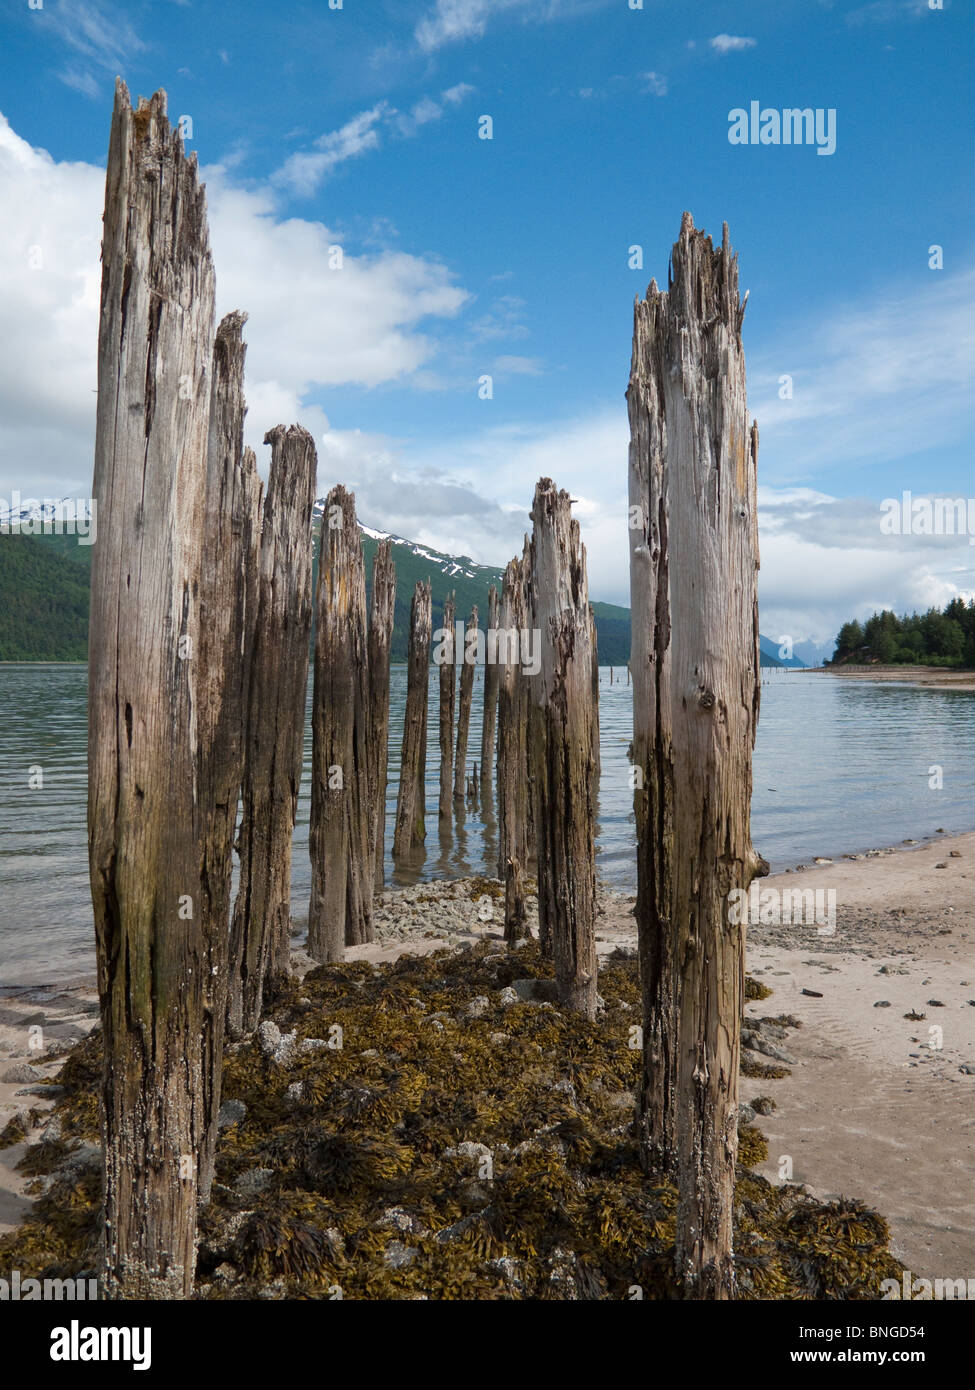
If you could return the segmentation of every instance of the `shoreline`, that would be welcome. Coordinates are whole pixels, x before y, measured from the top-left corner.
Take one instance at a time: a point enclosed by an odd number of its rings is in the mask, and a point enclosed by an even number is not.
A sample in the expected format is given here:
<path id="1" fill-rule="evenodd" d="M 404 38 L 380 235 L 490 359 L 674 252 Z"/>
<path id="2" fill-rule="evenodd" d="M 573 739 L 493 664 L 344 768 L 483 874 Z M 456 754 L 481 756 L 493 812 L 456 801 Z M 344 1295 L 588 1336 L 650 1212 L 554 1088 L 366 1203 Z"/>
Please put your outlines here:
<path id="1" fill-rule="evenodd" d="M 891 1225 L 893 1253 L 918 1277 L 968 1277 L 975 1256 L 975 1020 L 975 840 L 975 831 L 799 866 L 758 881 L 760 888 L 832 888 L 836 894 L 836 932 L 821 936 L 814 924 L 747 927 L 747 971 L 774 991 L 768 999 L 745 1004 L 746 1028 L 761 1018 L 789 1015 L 800 1022 L 782 1045 L 791 1074 L 777 1079 L 740 1078 L 740 1101 L 769 1096 L 777 1108 L 757 1121 L 769 1144 L 769 1158 L 755 1170 L 777 1183 L 791 1162 L 793 1179 L 819 1198 L 854 1197 L 879 1211 Z M 347 951 L 346 959 L 379 962 L 502 938 L 492 879 L 438 880 L 384 893 L 376 905 L 377 941 Z M 57 1074 L 63 1053 L 98 1022 L 95 979 L 76 974 L 72 981 L 0 989 L 0 1074 L 25 1063 L 47 1080 Z M 600 889 L 596 931 L 598 956 L 637 946 L 632 894 Z M 0 1233 L 20 1224 L 32 1205 L 14 1165 L 43 1130 L 40 1112 L 26 1140 L 0 1152 Z M 0 1129 L 15 1114 L 48 1108 L 32 1081 L 0 1083 Z M 300 947 L 293 952 L 293 967 L 301 976 L 315 964 Z M 45 1052 L 29 1045 L 31 1027 L 42 1030 Z"/>
<path id="2" fill-rule="evenodd" d="M 933 666 L 894 666 L 878 665 L 859 665 L 823 666 L 800 669 L 797 674 L 836 676 L 852 680 L 872 681 L 889 684 L 904 684 L 932 690 L 975 693 L 975 670 L 963 670 Z"/>

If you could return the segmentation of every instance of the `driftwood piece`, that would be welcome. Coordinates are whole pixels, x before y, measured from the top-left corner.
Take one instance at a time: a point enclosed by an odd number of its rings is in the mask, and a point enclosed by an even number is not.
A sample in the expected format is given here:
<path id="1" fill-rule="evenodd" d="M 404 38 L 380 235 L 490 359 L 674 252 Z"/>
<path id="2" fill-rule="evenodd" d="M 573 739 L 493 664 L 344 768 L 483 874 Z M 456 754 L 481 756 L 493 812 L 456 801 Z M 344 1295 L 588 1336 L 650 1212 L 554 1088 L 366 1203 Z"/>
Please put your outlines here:
<path id="1" fill-rule="evenodd" d="M 726 1298 L 733 1296 L 732 1207 L 738 1124 L 737 1092 L 745 935 L 728 910 L 729 891 L 746 888 L 763 867 L 750 839 L 751 758 L 759 707 L 756 486 L 757 428 L 748 421 L 737 263 L 725 232 L 718 250 L 685 213 L 665 294 L 652 281 L 645 300 L 635 304 L 632 368 L 627 396 L 631 433 L 629 471 L 635 802 L 638 836 L 638 922 L 644 1008 L 643 1078 L 640 1095 L 640 1135 L 646 1166 L 673 1175 L 678 1185 L 677 1274 L 691 1297 Z"/>
<path id="2" fill-rule="evenodd" d="M 452 592 L 445 600 L 443 607 L 441 655 L 442 661 L 439 672 L 439 727 L 440 773 L 438 813 L 441 820 L 449 819 L 452 813 L 454 758 L 453 744 L 456 685 L 456 669 L 455 632 L 456 604 Z"/>
<path id="3" fill-rule="evenodd" d="M 369 771 L 369 684 L 365 577 L 360 532 L 356 521 L 354 496 L 340 484 L 329 492 L 322 521 L 317 590 L 313 710 L 313 769 L 309 843 L 312 869 L 307 952 L 320 962 L 341 960 L 345 944 L 358 945 L 372 940 L 372 900 L 375 866 Z"/>
<path id="4" fill-rule="evenodd" d="M 469 736 L 475 667 L 476 649 L 470 639 L 477 632 L 478 610 L 475 604 L 468 619 L 465 631 L 464 650 L 456 655 L 460 664 L 460 681 L 454 778 L 454 799 L 463 800 L 465 795 L 466 761 Z"/>
<path id="5" fill-rule="evenodd" d="M 487 655 L 484 672 L 483 708 L 480 771 L 480 789 L 482 801 L 490 802 L 494 777 L 495 749 L 499 679 L 499 667 L 497 661 L 492 659 L 492 649 L 490 639 L 487 644 Z M 499 622 L 499 598 L 497 588 L 493 585 L 489 587 L 487 633 L 496 632 Z"/>
<path id="6" fill-rule="evenodd" d="M 233 1039 L 253 1030 L 259 1022 L 265 993 L 271 993 L 288 974 L 290 951 L 290 908 L 292 839 L 302 770 L 312 602 L 312 528 L 317 462 L 313 438 L 304 428 L 279 425 L 264 436 L 272 451 L 260 546 L 258 590 L 249 682 L 241 819 L 238 841 L 240 879 L 232 917 L 227 1027 Z"/>
<path id="7" fill-rule="evenodd" d="M 391 541 L 385 538 L 378 545 L 374 558 L 368 645 L 369 710 L 368 721 L 368 754 L 370 762 L 370 788 L 372 851 L 375 865 L 374 893 L 382 893 L 384 886 L 384 869 L 388 755 L 390 661 L 396 590 L 396 575 Z"/>
<path id="8" fill-rule="evenodd" d="M 559 1002 L 565 1007 L 592 1020 L 596 1017 L 597 969 L 595 942 L 595 854 L 593 836 L 596 812 L 595 748 L 598 737 L 593 679 L 592 614 L 589 605 L 585 554 L 578 523 L 571 518 L 571 497 L 545 477 L 537 484 L 531 514 L 533 522 L 526 600 L 529 621 L 540 644 L 540 670 L 530 679 L 529 759 L 534 785 L 540 934 L 551 943 Z"/>
<path id="9" fill-rule="evenodd" d="M 420 580 L 416 585 L 412 602 L 408 662 L 408 681 L 393 850 L 394 858 L 407 859 L 425 841 L 425 783 L 429 670 L 432 627 L 431 584 Z"/>
<path id="10" fill-rule="evenodd" d="M 198 798 L 200 729 L 214 729 L 218 716 L 200 701 L 221 698 L 216 674 L 201 671 L 200 590 L 203 545 L 207 543 L 207 447 L 214 334 L 214 282 L 203 187 L 176 131 L 169 127 L 162 91 L 132 111 L 125 83 L 117 81 L 106 178 L 93 497 L 98 508 L 99 536 L 93 551 L 89 655 L 89 851 L 104 1048 L 102 1111 L 105 1147 L 102 1295 L 115 1298 L 184 1298 L 193 1290 L 199 1158 L 205 1140 L 204 1019 L 209 996 L 203 968 L 220 946 L 206 937 L 217 925 L 205 909 L 204 860 L 210 821 Z"/>
<path id="11" fill-rule="evenodd" d="M 245 348 L 241 337 L 246 315 L 228 314 L 218 327 L 214 347 L 207 463 L 206 534 L 200 588 L 200 672 L 206 687 L 200 692 L 200 802 L 209 815 L 204 852 L 204 909 L 209 921 L 203 936 L 209 953 L 204 966 L 205 1006 L 203 1035 L 206 1138 L 199 1166 L 200 1205 L 209 1201 L 216 1141 L 228 982 L 232 852 L 243 771 L 245 723 L 257 586 L 262 490 L 253 450 L 243 448 L 243 379 Z"/>

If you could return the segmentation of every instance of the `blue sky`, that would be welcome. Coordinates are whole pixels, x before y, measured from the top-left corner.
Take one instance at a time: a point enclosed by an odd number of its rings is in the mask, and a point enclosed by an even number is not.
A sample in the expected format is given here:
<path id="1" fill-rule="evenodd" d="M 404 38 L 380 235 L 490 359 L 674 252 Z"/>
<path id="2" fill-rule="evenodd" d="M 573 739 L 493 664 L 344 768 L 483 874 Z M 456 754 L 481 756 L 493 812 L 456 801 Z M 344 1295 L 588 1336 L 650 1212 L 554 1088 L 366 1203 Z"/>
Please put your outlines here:
<path id="1" fill-rule="evenodd" d="M 0 240 L 7 243 L 1 389 L 0 492 L 84 493 L 89 485 L 101 176 L 116 72 L 136 95 L 166 88 L 171 119 L 187 114 L 208 185 L 220 308 L 249 310 L 248 400 L 253 441 L 291 411 L 319 440 L 321 491 L 340 478 L 356 490 L 364 521 L 498 564 L 516 549 L 536 476 L 544 470 L 572 489 L 589 552 L 593 596 L 625 603 L 626 388 L 633 296 L 665 273 L 684 208 L 717 237 L 727 220 L 750 299 L 744 327 L 751 405 L 761 430 L 763 628 L 823 641 L 849 613 L 943 601 L 975 590 L 975 550 L 959 540 L 879 537 L 878 501 L 901 492 L 968 495 L 973 472 L 975 292 L 972 204 L 974 8 L 954 0 L 932 10 L 927 0 L 757 0 L 753 3 L 598 0 L 437 0 L 287 4 L 49 0 L 37 11 L 24 0 L 3 11 L 0 176 L 9 184 Z M 823 157 L 814 146 L 730 145 L 729 112 L 757 100 L 763 108 L 806 107 L 836 110 L 836 152 Z M 23 249 L 44 247 L 44 270 L 23 273 Z M 327 270 L 328 247 L 342 246 L 343 270 Z M 477 396 L 482 373 L 494 377 L 493 400 Z M 643 270 L 627 267 L 632 244 L 643 246 Z M 943 270 L 928 268 L 932 244 L 943 247 Z M 482 115 L 493 118 L 493 140 L 477 138 Z M 792 375 L 792 400 L 778 399 L 781 375 Z"/>

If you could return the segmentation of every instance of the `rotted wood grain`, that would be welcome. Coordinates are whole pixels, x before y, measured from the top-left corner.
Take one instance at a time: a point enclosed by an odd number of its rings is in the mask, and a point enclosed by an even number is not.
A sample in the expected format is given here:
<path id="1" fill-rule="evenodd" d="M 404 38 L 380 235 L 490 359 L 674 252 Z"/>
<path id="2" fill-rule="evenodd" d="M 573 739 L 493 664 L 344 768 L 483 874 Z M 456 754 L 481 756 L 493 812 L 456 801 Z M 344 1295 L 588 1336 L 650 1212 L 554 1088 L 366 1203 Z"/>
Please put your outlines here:
<path id="1" fill-rule="evenodd" d="M 526 683 L 519 657 L 522 631 L 528 631 L 524 584 L 525 562 L 516 558 L 508 563 L 503 576 L 499 625 L 506 633 L 518 633 L 518 644 L 514 656 L 506 642 L 501 654 L 505 658 L 499 666 L 498 709 L 498 776 L 499 878 L 505 886 L 505 940 L 509 945 L 528 934 L 525 879 L 528 854 L 527 844 L 529 787 L 527 714 L 528 706 Z"/>
<path id="2" fill-rule="evenodd" d="M 408 658 L 408 681 L 393 850 L 394 858 L 409 859 L 425 841 L 425 782 L 428 692 L 432 620 L 431 587 L 429 581 L 418 581 L 415 587 L 411 608 L 411 621 Z"/>
<path id="3" fill-rule="evenodd" d="M 595 887 L 596 755 L 598 747 L 597 696 L 593 686 L 593 620 L 589 603 L 585 553 L 568 492 L 558 490 L 549 478 L 537 483 L 531 515 L 533 523 L 525 600 L 528 620 L 540 644 L 540 670 L 529 679 L 529 759 L 534 789 L 540 935 L 551 943 L 559 1001 L 566 1008 L 595 1020 L 597 996 L 597 965 L 595 943 Z"/>
<path id="4" fill-rule="evenodd" d="M 466 762 L 469 736 L 475 667 L 475 662 L 467 659 L 469 637 L 477 631 L 478 621 L 478 610 L 475 604 L 466 624 L 464 649 L 456 654 L 460 667 L 460 682 L 457 727 L 457 738 L 454 771 L 454 799 L 464 800 L 466 785 Z"/>
<path id="5" fill-rule="evenodd" d="M 292 842 L 302 766 L 312 604 L 312 527 L 318 457 L 310 433 L 298 426 L 278 426 L 264 436 L 273 451 L 264 503 L 246 718 L 244 769 L 238 850 L 241 873 L 232 917 L 227 1025 L 229 1035 L 235 1039 L 257 1027 L 264 1001 L 288 975 L 291 934 L 290 895 Z"/>
<path id="6" fill-rule="evenodd" d="M 341 484 L 329 492 L 322 521 L 316 609 L 316 635 L 313 707 L 313 762 L 310 837 L 312 880 L 307 949 L 314 959 L 324 962 L 343 959 L 344 947 L 372 941 L 372 902 L 375 873 L 375 833 L 370 785 L 368 643 L 365 576 L 360 533 L 356 518 L 354 497 Z"/>
<path id="7" fill-rule="evenodd" d="M 455 597 L 452 592 L 445 600 L 443 608 L 443 662 L 439 671 L 439 726 L 440 772 L 438 815 L 441 820 L 449 820 L 452 814 L 455 704 L 457 678 L 456 673 L 455 628 L 456 608 Z"/>
<path id="8" fill-rule="evenodd" d="M 732 1207 L 737 1138 L 737 1087 L 744 962 L 744 928 L 731 922 L 727 897 L 733 888 L 746 888 L 764 865 L 752 848 L 750 831 L 751 759 L 760 704 L 756 578 L 759 563 L 756 509 L 757 427 L 749 426 L 737 263 L 725 230 L 718 250 L 685 212 L 666 293 L 652 281 L 645 300 L 635 304 L 632 367 L 627 395 L 631 434 L 629 465 L 634 763 L 644 783 L 634 796 L 638 836 L 638 921 L 644 1005 L 644 1046 L 640 1109 L 642 1147 L 647 1167 L 671 1173 L 679 1187 L 676 1270 L 688 1296 L 717 1299 L 733 1294 Z"/>
<path id="9" fill-rule="evenodd" d="M 227 315 L 218 326 L 214 345 L 207 464 L 206 532 L 200 587 L 200 669 L 203 686 L 200 702 L 200 801 L 208 816 L 203 865 L 206 960 L 204 971 L 203 1076 L 205 1090 L 206 1138 L 199 1166 L 200 1203 L 209 1201 L 217 1131 L 229 965 L 229 927 L 233 843 L 243 772 L 246 712 L 258 576 L 262 490 L 253 450 L 243 448 L 244 403 L 243 386 L 245 348 L 242 337 L 246 314 Z"/>
<path id="10" fill-rule="evenodd" d="M 391 540 L 385 539 L 379 542 L 374 557 L 368 644 L 368 675 L 369 683 L 368 750 L 370 762 L 370 788 L 372 851 L 375 865 L 374 892 L 381 893 L 384 887 L 384 868 L 388 755 L 390 660 L 396 593 L 396 576 Z"/>
<path id="11" fill-rule="evenodd" d="M 202 669 L 200 586 L 209 527 L 207 469 L 214 334 L 214 281 L 204 197 L 195 157 L 185 158 L 179 134 L 169 126 L 163 91 L 133 111 L 125 83 L 117 81 L 106 177 L 93 496 L 100 526 L 93 553 L 89 654 L 89 852 L 105 1062 L 102 1085 L 105 1168 L 101 1292 L 108 1298 L 181 1298 L 190 1296 L 194 1276 L 199 1157 L 206 1141 L 207 1103 L 203 1038 L 211 986 L 205 974 L 219 954 L 217 912 L 207 910 L 205 868 L 213 825 L 200 796 L 201 737 L 212 737 L 223 696 L 218 671 Z"/>
<path id="12" fill-rule="evenodd" d="M 485 665 L 484 679 L 480 777 L 480 794 L 485 805 L 490 805 L 495 771 L 495 753 L 499 675 L 498 663 L 488 659 Z M 489 587 L 488 604 L 488 632 L 495 631 L 499 623 L 499 596 L 496 586 Z"/>

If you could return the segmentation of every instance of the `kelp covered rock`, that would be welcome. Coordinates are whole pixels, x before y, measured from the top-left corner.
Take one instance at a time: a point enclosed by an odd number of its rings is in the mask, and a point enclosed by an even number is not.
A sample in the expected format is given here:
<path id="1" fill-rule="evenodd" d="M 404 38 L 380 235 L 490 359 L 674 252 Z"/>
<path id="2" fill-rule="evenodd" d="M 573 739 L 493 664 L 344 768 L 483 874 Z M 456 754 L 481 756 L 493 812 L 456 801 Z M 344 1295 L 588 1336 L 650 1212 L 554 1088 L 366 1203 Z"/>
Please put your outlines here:
<path id="1" fill-rule="evenodd" d="M 211 1204 L 201 1213 L 197 1296 L 203 1298 L 525 1299 L 607 1299 L 677 1297 L 672 1271 L 676 1193 L 670 1183 L 641 1173 L 632 1121 L 641 1054 L 628 1044 L 640 1010 L 637 962 L 623 953 L 605 965 L 599 978 L 604 1007 L 594 1023 L 567 1016 L 529 985 L 501 998 L 515 982 L 550 979 L 551 967 L 532 941 L 511 955 L 484 941 L 467 950 L 403 957 L 382 967 L 360 962 L 318 967 L 278 999 L 267 1028 L 227 1050 L 223 1094 L 235 1118 L 221 1130 Z M 883 1219 L 855 1203 L 816 1204 L 796 1186 L 777 1187 L 741 1167 L 735 1229 L 741 1298 L 876 1298 L 881 1278 L 898 1277 Z M 77 1275 L 92 1269 L 98 1240 L 99 1177 L 87 1161 L 98 1138 L 97 1085 L 99 1040 L 96 1035 L 75 1048 L 58 1078 L 68 1093 L 55 1112 L 59 1140 L 29 1149 L 27 1165 L 38 1178 L 36 1210 L 19 1230 L 0 1240 L 0 1258 L 37 1277 Z M 756 1127 L 741 1126 L 741 1164 L 761 1162 L 767 1145 Z"/>

